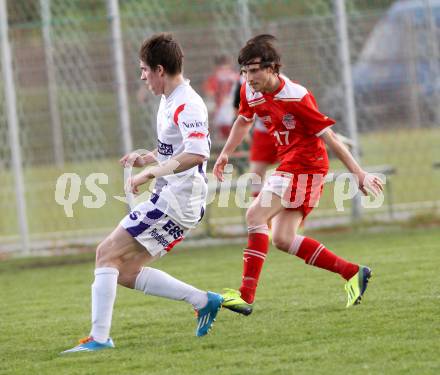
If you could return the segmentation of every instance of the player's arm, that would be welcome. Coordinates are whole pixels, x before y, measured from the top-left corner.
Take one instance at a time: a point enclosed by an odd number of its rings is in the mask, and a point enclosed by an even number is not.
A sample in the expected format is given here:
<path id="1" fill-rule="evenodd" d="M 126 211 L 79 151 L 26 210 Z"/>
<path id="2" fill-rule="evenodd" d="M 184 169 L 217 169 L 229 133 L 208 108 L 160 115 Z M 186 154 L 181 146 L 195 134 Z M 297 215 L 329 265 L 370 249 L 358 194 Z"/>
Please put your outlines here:
<path id="1" fill-rule="evenodd" d="M 383 189 L 383 183 L 378 177 L 371 175 L 364 171 L 352 155 L 348 149 L 331 129 L 327 128 L 320 136 L 332 151 L 341 161 L 347 168 L 352 173 L 356 176 L 359 182 L 359 188 L 366 196 L 369 192 L 375 195 L 379 194 Z"/>
<path id="2" fill-rule="evenodd" d="M 205 155 L 183 152 L 175 156 L 156 166 L 150 167 L 145 170 L 145 174 L 148 178 L 148 179 L 160 177 L 176 173 L 179 173 L 194 167 L 202 163 L 208 159 Z"/>
<path id="3" fill-rule="evenodd" d="M 129 190 L 136 194 L 139 192 L 139 187 L 152 179 L 169 175 L 185 171 L 198 165 L 204 162 L 208 158 L 204 155 L 183 152 L 155 166 L 149 167 L 132 177 L 128 182 L 128 190 Z"/>
<path id="4" fill-rule="evenodd" d="M 127 154 L 122 157 L 119 161 L 122 166 L 127 166 L 140 167 L 144 167 L 157 161 L 157 148 L 152 151 L 141 150 L 137 150 Z"/>
<path id="5" fill-rule="evenodd" d="M 249 120 L 241 116 L 239 116 L 235 121 L 233 125 L 229 136 L 226 143 L 217 159 L 213 169 L 213 173 L 220 181 L 224 180 L 223 174 L 225 166 L 228 163 L 229 155 L 235 151 L 237 147 L 241 144 L 243 140 L 247 135 L 253 123 L 253 119 Z"/>

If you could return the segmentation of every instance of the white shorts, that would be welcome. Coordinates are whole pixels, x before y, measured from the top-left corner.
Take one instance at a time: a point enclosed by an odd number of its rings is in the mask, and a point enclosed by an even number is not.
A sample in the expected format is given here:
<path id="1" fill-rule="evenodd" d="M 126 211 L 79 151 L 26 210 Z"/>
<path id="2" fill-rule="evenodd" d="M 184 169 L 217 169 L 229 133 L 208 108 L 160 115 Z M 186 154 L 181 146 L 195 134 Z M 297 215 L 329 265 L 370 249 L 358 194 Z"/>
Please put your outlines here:
<path id="1" fill-rule="evenodd" d="M 149 253 L 153 256 L 159 255 L 162 256 L 168 253 L 176 245 L 183 240 L 189 229 L 179 223 L 155 206 L 157 199 L 152 199 L 139 204 L 126 216 L 121 220 L 120 225 L 126 229 L 140 244 L 144 246 Z"/>

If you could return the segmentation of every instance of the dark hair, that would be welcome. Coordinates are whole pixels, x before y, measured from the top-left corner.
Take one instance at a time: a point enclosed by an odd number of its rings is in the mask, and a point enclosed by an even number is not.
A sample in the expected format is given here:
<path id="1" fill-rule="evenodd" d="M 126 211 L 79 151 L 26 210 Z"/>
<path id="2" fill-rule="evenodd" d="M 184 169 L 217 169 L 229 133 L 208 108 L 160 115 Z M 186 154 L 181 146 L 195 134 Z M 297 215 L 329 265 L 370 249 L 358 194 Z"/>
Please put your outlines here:
<path id="1" fill-rule="evenodd" d="M 139 52 L 139 56 L 140 60 L 149 66 L 154 71 L 159 65 L 163 66 L 166 73 L 170 75 L 175 75 L 182 72 L 183 58 L 183 52 L 180 46 L 173 38 L 171 34 L 165 33 L 159 33 L 161 34 L 156 34 L 143 42 Z"/>
<path id="2" fill-rule="evenodd" d="M 238 63 L 241 65 L 246 65 L 250 63 L 253 59 L 260 58 L 261 60 L 260 66 L 263 68 L 272 67 L 275 73 L 279 73 L 279 70 L 281 66 L 281 57 L 279 53 L 273 44 L 276 40 L 275 36 L 268 34 L 261 34 L 254 37 L 247 41 L 246 45 L 241 49 L 238 58 Z"/>

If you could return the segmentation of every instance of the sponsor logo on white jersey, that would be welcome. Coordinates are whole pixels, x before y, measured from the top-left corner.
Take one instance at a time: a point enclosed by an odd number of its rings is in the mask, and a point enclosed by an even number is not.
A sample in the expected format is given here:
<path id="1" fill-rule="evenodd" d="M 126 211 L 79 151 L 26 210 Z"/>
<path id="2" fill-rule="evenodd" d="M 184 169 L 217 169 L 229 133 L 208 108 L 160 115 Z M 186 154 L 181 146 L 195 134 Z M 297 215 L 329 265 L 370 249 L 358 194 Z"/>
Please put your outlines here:
<path id="1" fill-rule="evenodd" d="M 190 129 L 193 128 L 206 127 L 206 122 L 200 121 L 189 121 L 191 122 L 186 121 L 182 121 L 183 126 Z"/>
<path id="2" fill-rule="evenodd" d="M 159 139 L 158 141 L 158 153 L 165 156 L 173 155 L 173 145 L 171 144 L 162 143 Z"/>

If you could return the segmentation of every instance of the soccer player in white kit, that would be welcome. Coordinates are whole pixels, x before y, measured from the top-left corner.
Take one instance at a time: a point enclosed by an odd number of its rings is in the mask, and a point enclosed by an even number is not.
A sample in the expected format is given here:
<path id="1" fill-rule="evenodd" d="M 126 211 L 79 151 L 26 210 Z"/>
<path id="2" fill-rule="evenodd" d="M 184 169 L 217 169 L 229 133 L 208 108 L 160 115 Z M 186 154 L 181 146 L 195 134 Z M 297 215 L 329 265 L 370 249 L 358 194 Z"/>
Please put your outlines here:
<path id="1" fill-rule="evenodd" d="M 117 284 L 151 295 L 185 301 L 191 304 L 197 313 L 196 336 L 203 336 L 207 334 L 223 302 L 223 298 L 215 293 L 203 291 L 178 280 L 159 270 L 144 266 L 167 253 L 184 238 L 185 234 L 199 223 L 205 210 L 207 191 L 206 165 L 210 150 L 207 109 L 202 99 L 182 76 L 183 53 L 179 45 L 170 34 L 157 34 L 143 42 L 140 51 L 141 78 L 155 95 L 162 95 L 157 117 L 158 148 L 153 152 L 141 154 L 135 152 L 125 155 L 120 161 L 123 166 L 144 167 L 158 160 L 160 165 L 148 168 L 129 179 L 127 188 L 137 194 L 139 186 L 156 177 L 155 190 L 150 199 L 137 205 L 105 240 L 98 245 L 96 255 L 95 279 L 92 288 L 92 327 L 89 336 L 81 340 L 78 346 L 63 352 L 95 351 L 114 347 L 110 334 L 113 307 L 116 295 Z"/>

